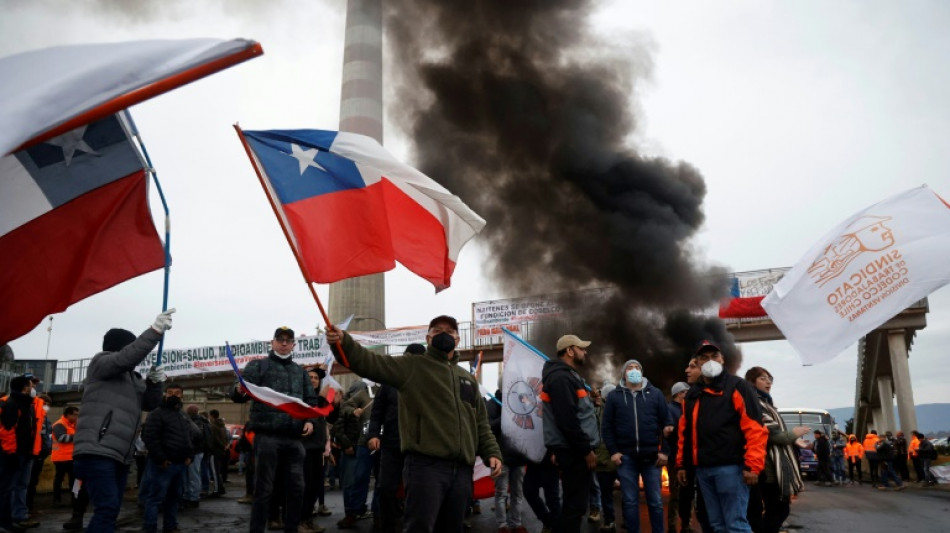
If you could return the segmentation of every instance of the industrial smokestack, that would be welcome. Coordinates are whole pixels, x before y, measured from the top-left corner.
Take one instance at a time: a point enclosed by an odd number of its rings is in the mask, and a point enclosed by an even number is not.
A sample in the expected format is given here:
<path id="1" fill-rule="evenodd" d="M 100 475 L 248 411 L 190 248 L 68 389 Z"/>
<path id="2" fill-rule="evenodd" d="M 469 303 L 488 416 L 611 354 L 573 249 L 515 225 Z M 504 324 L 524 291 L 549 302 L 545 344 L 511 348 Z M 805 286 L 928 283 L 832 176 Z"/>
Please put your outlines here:
<path id="1" fill-rule="evenodd" d="M 595 287 L 616 288 L 590 301 L 580 298 L 570 304 L 571 314 L 539 340 L 539 347 L 551 354 L 556 336 L 572 332 L 594 341 L 594 354 L 610 355 L 614 366 L 629 358 L 640 359 L 649 378 L 663 388 L 682 378 L 689 354 L 704 337 L 721 343 L 732 368 L 738 367 L 738 355 L 721 322 L 695 313 L 712 305 L 721 294 L 723 273 L 705 266 L 692 253 L 690 241 L 702 224 L 706 185 L 699 171 L 687 163 L 643 156 L 628 141 L 638 125 L 631 100 L 638 82 L 649 75 L 650 56 L 636 49 L 619 52 L 593 34 L 587 21 L 595 1 L 575 0 L 461 2 L 437 0 L 398 0 L 391 2 L 387 25 L 397 62 L 399 100 L 392 110 L 415 144 L 415 163 L 466 201 L 489 222 L 480 237 L 489 250 L 487 272 L 512 296 L 549 294 Z"/>

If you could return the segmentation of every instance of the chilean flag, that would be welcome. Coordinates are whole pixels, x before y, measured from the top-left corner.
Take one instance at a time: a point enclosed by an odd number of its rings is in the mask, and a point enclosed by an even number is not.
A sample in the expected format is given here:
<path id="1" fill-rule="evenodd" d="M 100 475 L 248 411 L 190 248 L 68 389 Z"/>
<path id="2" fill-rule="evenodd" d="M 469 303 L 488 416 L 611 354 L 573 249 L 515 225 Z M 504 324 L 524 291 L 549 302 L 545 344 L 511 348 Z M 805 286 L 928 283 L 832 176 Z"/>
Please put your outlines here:
<path id="1" fill-rule="evenodd" d="M 768 316 L 762 305 L 763 299 L 771 292 L 773 285 L 783 278 L 788 269 L 783 268 L 758 271 L 735 273 L 730 280 L 730 297 L 723 299 L 720 303 L 719 318 L 758 318 Z"/>
<path id="2" fill-rule="evenodd" d="M 268 387 L 259 386 L 252 383 L 244 382 L 229 343 L 225 343 L 226 354 L 242 388 L 255 400 L 286 413 L 296 419 L 324 418 L 334 410 L 332 404 L 335 393 L 333 388 L 329 389 L 326 396 L 327 404 L 323 407 L 317 407 L 309 406 L 300 399 L 280 393 Z"/>
<path id="3" fill-rule="evenodd" d="M 309 282 L 330 283 L 349 278 L 389 271 L 399 262 L 411 271 L 432 283 L 438 291 L 449 287 L 461 247 L 484 227 L 485 221 L 448 190 L 417 170 L 398 161 L 372 138 L 354 133 L 317 130 L 290 130 L 244 131 L 237 129 L 292 246 L 300 259 Z"/>
<path id="4" fill-rule="evenodd" d="M 0 345 L 26 334 L 48 314 L 63 311 L 71 304 L 138 275 L 161 268 L 165 263 L 164 250 L 153 223 L 148 204 L 146 166 L 130 137 L 130 124 L 122 113 L 80 127 L 0 159 L 0 257 L 4 258 L 0 281 Z"/>

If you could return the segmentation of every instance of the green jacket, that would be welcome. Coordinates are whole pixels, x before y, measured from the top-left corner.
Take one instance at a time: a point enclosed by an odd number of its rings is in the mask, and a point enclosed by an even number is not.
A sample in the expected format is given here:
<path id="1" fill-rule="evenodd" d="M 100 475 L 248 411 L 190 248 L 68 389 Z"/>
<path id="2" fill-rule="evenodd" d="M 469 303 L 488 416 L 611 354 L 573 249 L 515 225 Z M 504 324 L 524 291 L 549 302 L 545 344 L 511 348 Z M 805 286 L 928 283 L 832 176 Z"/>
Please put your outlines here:
<path id="1" fill-rule="evenodd" d="M 364 348 L 352 339 L 348 333 L 344 333 L 342 345 L 351 370 L 359 375 L 380 383 L 391 385 L 399 391 L 398 410 L 401 450 L 473 465 L 477 455 L 486 463 L 491 456 L 501 460 L 500 450 L 491 431 L 485 406 L 476 380 L 470 373 L 457 366 L 457 353 L 448 361 L 446 354 L 429 345 L 425 354 L 419 355 L 408 354 L 396 357 L 376 354 Z M 334 356 L 342 363 L 337 347 L 332 345 Z"/>

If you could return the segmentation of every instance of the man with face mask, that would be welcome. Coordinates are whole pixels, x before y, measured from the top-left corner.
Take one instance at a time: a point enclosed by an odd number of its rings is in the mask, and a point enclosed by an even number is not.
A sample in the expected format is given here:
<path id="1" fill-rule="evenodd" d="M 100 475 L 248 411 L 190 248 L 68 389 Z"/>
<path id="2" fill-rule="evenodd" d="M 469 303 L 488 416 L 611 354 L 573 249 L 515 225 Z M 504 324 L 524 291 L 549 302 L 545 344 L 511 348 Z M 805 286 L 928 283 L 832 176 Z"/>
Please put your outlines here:
<path id="1" fill-rule="evenodd" d="M 159 508 L 163 510 L 163 531 L 174 531 L 178 529 L 177 517 L 181 492 L 188 473 L 188 468 L 194 459 L 196 449 L 201 442 L 202 437 L 198 426 L 190 420 L 182 409 L 183 388 L 175 383 L 167 385 L 161 407 L 148 415 L 142 431 L 142 438 L 148 451 L 147 477 L 148 487 L 145 503 L 143 532 L 156 533 Z"/>
<path id="2" fill-rule="evenodd" d="M 359 375 L 377 382 L 390 385 L 398 390 L 398 418 L 404 462 L 405 507 L 404 530 L 415 532 L 462 532 L 465 509 L 472 495 L 473 466 L 477 455 L 490 469 L 494 478 L 502 471 L 501 453 L 491 430 L 477 381 L 471 373 L 457 365 L 458 324 L 455 318 L 443 315 L 435 318 L 430 322 L 426 339 L 427 347 L 424 354 L 407 353 L 398 357 L 375 354 L 360 346 L 349 334 L 334 327 L 329 328 L 326 338 L 337 360 Z"/>
<path id="3" fill-rule="evenodd" d="M 664 438 L 673 431 L 673 421 L 662 392 L 644 377 L 641 364 L 632 358 L 624 364 L 619 385 L 607 397 L 603 418 L 602 435 L 611 459 L 617 466 L 618 477 L 621 483 L 624 523 L 629 533 L 639 532 L 640 513 L 639 508 L 639 483 L 642 478 L 653 533 L 662 533 L 664 529 L 661 470 L 666 465 L 669 455 L 669 448 Z"/>
<path id="4" fill-rule="evenodd" d="M 589 393 L 589 387 L 577 371 L 584 365 L 591 341 L 585 341 L 574 335 L 564 335 L 557 340 L 557 358 L 547 361 L 542 368 L 542 378 L 543 426 L 545 445 L 552 452 L 561 475 L 563 490 L 563 501 L 560 525 L 563 532 L 579 532 L 589 498 L 591 472 L 596 466 L 596 451 L 601 441 L 595 407 Z"/>
<path id="5" fill-rule="evenodd" d="M 756 484 L 764 467 L 768 431 L 763 424 L 761 411 L 754 391 L 749 383 L 725 370 L 721 349 L 705 340 L 697 351 L 696 361 L 702 372 L 701 380 L 687 392 L 682 417 L 679 421 L 679 443 L 676 464 L 678 470 L 695 466 L 695 475 L 705 502 L 709 522 L 715 532 L 752 532 L 746 517 L 749 494 L 748 485 Z M 678 482 L 684 485 L 687 481 L 686 470 L 677 472 Z"/>
<path id="6" fill-rule="evenodd" d="M 254 401 L 250 410 L 250 429 L 254 431 L 255 475 L 255 491 L 250 523 L 250 533 L 262 533 L 265 528 L 278 471 L 283 482 L 284 496 L 284 531 L 297 532 L 301 521 L 302 503 L 304 491 L 304 466 L 306 453 L 301 439 L 312 434 L 315 428 L 314 421 L 295 420 L 289 414 L 259 402 Z M 245 381 L 300 399 L 309 405 L 316 407 L 320 402 L 306 371 L 292 360 L 291 356 L 295 343 L 295 335 L 293 330 L 285 326 L 275 330 L 269 353 L 266 358 L 252 361 L 242 370 L 242 376 Z M 231 397 L 233 401 L 240 403 L 246 402 L 250 399 L 237 383 Z M 299 531 L 313 531 L 304 525 Z"/>

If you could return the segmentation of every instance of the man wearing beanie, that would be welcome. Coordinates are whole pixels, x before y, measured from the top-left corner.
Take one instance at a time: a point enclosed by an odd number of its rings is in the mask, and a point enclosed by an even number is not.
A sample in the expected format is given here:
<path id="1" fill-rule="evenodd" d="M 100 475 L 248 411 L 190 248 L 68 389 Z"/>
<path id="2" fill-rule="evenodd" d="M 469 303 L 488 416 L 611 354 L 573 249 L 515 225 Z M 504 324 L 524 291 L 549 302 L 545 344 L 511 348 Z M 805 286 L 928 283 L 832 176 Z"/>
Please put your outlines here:
<path id="1" fill-rule="evenodd" d="M 150 411 L 160 405 L 162 398 L 162 383 L 165 378 L 163 369 L 153 366 L 145 378 L 135 370 L 171 327 L 173 308 L 158 315 L 153 325 L 137 338 L 131 332 L 121 329 L 110 329 L 104 336 L 103 351 L 93 357 L 87 370 L 82 399 L 82 415 L 78 421 L 74 441 L 74 474 L 82 483 L 94 508 L 94 515 L 86 527 L 88 531 L 108 533 L 115 531 L 115 523 L 119 513 L 134 448 L 133 441 L 139 428 L 142 411 Z M 72 519 L 64 525 L 64 529 L 81 529 L 84 508 L 77 506 L 74 510 Z"/>
<path id="2" fill-rule="evenodd" d="M 673 432 L 673 422 L 662 391 L 650 384 L 643 374 L 642 364 L 632 358 L 624 364 L 620 379 L 620 385 L 607 396 L 602 423 L 603 438 L 611 459 L 617 466 L 617 472 L 621 485 L 624 522 L 628 531 L 639 532 L 639 482 L 642 478 L 653 533 L 662 533 L 664 529 L 661 470 L 668 461 L 670 450 L 664 437 Z"/>

